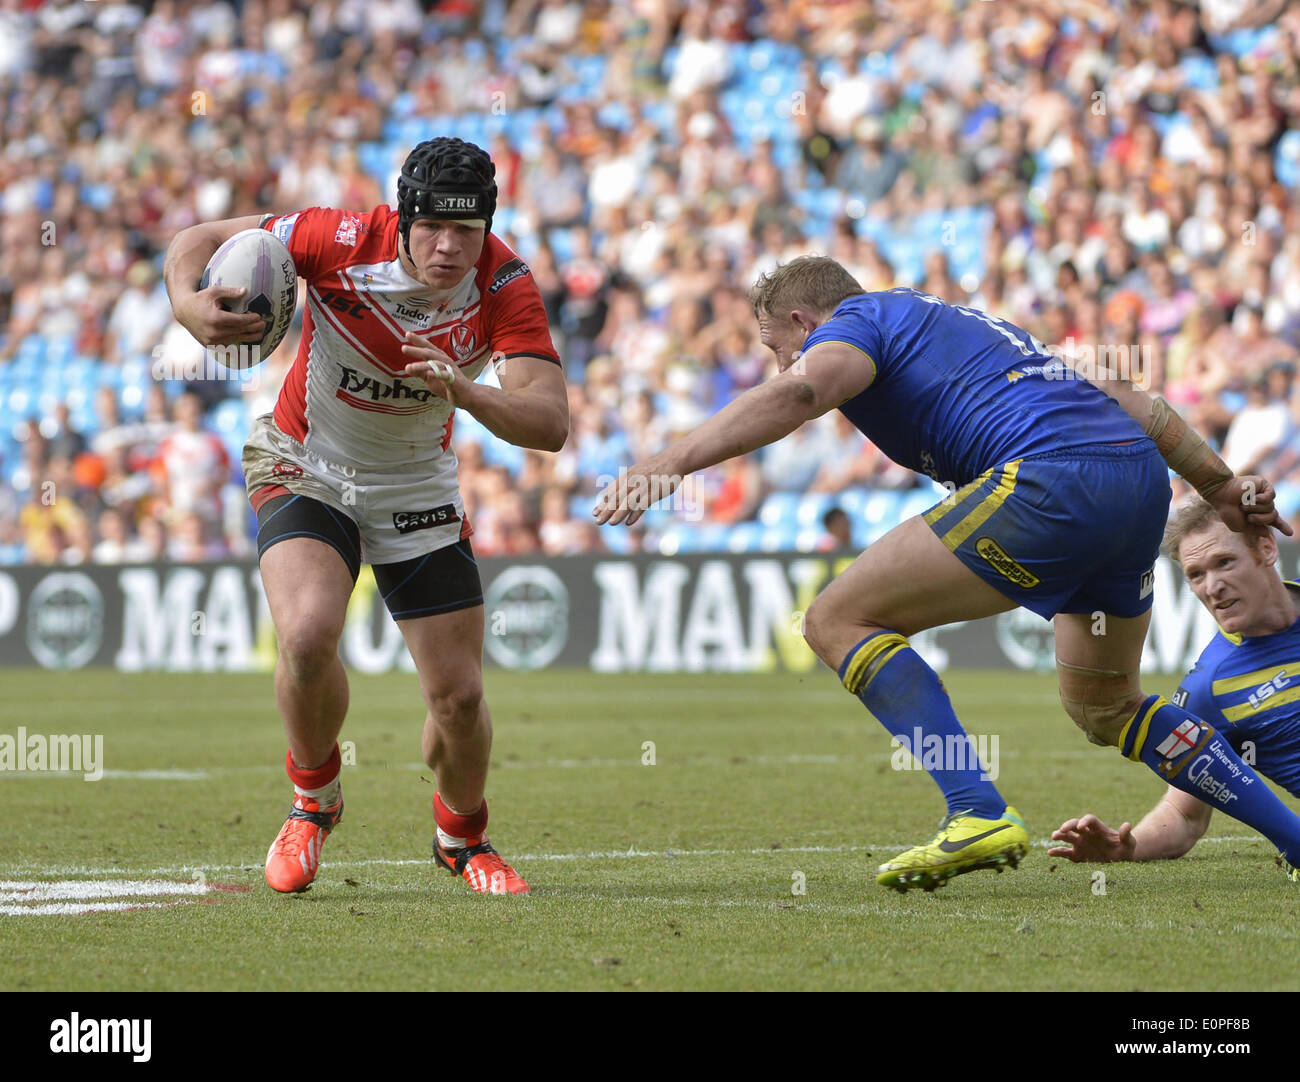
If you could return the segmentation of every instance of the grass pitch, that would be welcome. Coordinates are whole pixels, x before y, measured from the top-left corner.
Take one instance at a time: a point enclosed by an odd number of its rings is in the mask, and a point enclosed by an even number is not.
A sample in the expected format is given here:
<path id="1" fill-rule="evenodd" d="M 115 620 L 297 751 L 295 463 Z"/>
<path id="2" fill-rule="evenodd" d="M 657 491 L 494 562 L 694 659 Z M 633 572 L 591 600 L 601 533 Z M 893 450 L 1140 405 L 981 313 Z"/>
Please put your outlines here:
<path id="1" fill-rule="evenodd" d="M 289 806 L 283 743 L 268 676 L 6 672 L 0 733 L 103 733 L 106 777 L 91 784 L 76 776 L 0 773 L 0 990 L 802 989 L 965 990 L 1295 989 L 1300 982 L 1300 891 L 1275 867 L 1272 847 L 1239 823 L 1217 815 L 1207 838 L 1179 862 L 1077 866 L 1045 855 L 1047 837 L 1062 820 L 1091 810 L 1113 824 L 1142 816 L 1162 790 L 1149 771 L 1087 744 L 1060 711 L 1052 676 L 949 672 L 944 680 L 970 732 L 998 735 L 998 786 L 1026 817 L 1036 846 L 1017 872 L 962 875 L 936 893 L 893 894 L 874 885 L 874 867 L 891 853 L 931 837 L 943 807 L 925 773 L 893 769 L 888 736 L 828 674 L 743 676 L 601 676 L 583 672 L 506 673 L 485 676 L 496 732 L 490 788 L 492 841 L 534 887 L 529 897 L 481 897 L 430 862 L 432 779 L 419 761 L 420 706 L 414 676 L 352 677 L 352 709 L 342 737 L 355 743 L 356 766 L 344 766 L 345 822 L 326 844 L 322 872 L 308 894 L 282 897 L 265 887 L 260 866 Z M 37 910 L 72 891 L 103 904 L 132 904 L 113 881 L 165 881 L 137 889 L 191 892 L 138 897 L 161 907 L 63 913 Z"/>

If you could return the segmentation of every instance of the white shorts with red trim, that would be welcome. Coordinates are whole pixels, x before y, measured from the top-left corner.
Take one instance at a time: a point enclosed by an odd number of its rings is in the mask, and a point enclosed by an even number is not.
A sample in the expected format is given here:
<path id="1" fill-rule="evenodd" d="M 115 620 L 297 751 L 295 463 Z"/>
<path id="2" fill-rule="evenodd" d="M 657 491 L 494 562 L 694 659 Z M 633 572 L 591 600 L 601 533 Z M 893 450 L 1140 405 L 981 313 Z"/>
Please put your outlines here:
<path id="1" fill-rule="evenodd" d="M 318 500 L 353 519 L 362 538 L 362 561 L 374 564 L 395 563 L 438 550 L 472 534 L 458 486 L 456 457 L 450 448 L 434 461 L 383 472 L 363 471 L 325 459 L 279 429 L 270 413 L 256 419 L 241 458 L 249 499 L 255 511 L 271 498 L 288 493 Z"/>

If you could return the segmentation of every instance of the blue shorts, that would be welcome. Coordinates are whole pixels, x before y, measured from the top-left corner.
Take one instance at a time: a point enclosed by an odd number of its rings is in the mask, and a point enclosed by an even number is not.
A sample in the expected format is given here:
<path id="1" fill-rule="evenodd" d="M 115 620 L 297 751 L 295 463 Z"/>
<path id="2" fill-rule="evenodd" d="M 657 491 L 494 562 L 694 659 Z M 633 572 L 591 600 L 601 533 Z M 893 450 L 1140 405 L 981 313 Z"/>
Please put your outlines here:
<path id="1" fill-rule="evenodd" d="M 1143 439 L 1130 444 L 1085 446 L 1016 460 L 986 472 L 927 511 L 923 517 L 943 543 L 975 573 L 1013 601 L 1048 619 L 1059 613 L 1103 613 L 1128 619 L 1145 613 L 1152 605 L 1153 572 L 1167 519 L 1171 493 L 1167 467 L 1152 441 Z"/>

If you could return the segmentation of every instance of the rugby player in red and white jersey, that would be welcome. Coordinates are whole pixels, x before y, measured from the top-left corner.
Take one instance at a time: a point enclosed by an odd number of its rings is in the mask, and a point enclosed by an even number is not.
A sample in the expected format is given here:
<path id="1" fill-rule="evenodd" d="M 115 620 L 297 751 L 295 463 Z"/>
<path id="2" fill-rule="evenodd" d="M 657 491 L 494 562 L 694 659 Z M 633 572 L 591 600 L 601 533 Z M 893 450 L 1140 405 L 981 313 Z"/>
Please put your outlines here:
<path id="1" fill-rule="evenodd" d="M 256 343 L 266 328 L 259 316 L 226 312 L 219 302 L 240 292 L 226 287 L 195 288 L 207 261 L 221 244 L 240 230 L 261 225 L 285 241 L 307 286 L 301 345 L 272 414 L 257 419 L 242 457 L 250 501 L 257 514 L 261 576 L 280 644 L 274 689 L 288 739 L 287 772 L 295 787 L 291 813 L 267 855 L 266 882 L 278 891 L 305 891 L 318 872 L 322 843 L 343 815 L 338 739 L 348 704 L 348 683 L 337 649 L 360 563 L 371 563 L 378 587 L 414 658 L 427 711 L 422 742 L 424 759 L 436 775 L 434 859 L 482 893 L 523 893 L 529 887 L 487 842 L 485 787 L 491 743 L 490 716 L 482 695 L 483 598 L 450 442 L 456 408 L 465 409 L 497 436 L 521 446 L 557 452 L 568 431 L 567 395 L 560 360 L 550 339 L 543 303 L 527 266 L 489 230 L 496 202 L 495 166 L 481 147 L 443 137 L 422 143 L 409 154 L 398 183 L 398 212 L 382 205 L 365 214 L 321 208 L 202 224 L 179 233 L 169 248 L 165 274 L 176 317 L 202 344 Z M 474 382 L 488 362 L 496 366 L 500 388 Z"/>

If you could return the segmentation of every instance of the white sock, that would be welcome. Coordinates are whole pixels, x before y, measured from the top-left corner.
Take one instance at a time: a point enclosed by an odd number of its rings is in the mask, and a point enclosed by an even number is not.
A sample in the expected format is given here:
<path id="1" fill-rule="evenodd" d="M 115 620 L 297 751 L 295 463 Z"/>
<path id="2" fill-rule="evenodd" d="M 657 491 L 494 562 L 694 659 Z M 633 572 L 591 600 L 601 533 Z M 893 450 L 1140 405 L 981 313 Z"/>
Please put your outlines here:
<path id="1" fill-rule="evenodd" d="M 301 796 L 314 799 L 322 809 L 331 807 L 339 802 L 341 795 L 341 787 L 340 780 L 337 776 L 333 781 L 318 789 L 305 789 L 295 785 L 295 793 Z"/>
<path id="2" fill-rule="evenodd" d="M 438 827 L 437 832 L 439 843 L 444 849 L 456 849 L 468 847 L 468 839 L 453 837 Z"/>

